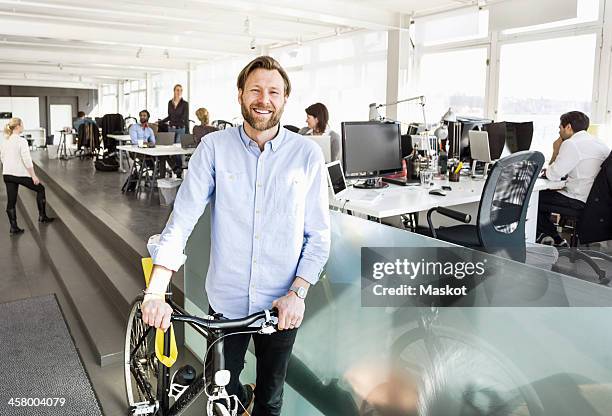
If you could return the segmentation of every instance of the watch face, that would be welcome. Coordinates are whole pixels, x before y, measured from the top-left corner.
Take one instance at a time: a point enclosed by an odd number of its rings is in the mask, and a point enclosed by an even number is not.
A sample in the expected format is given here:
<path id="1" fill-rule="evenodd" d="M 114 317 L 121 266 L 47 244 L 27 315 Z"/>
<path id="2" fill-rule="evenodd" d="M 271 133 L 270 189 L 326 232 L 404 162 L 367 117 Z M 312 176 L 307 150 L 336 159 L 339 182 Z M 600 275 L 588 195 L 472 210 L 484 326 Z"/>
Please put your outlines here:
<path id="1" fill-rule="evenodd" d="M 306 289 L 303 287 L 299 287 L 297 293 L 300 298 L 305 298 L 307 293 Z"/>

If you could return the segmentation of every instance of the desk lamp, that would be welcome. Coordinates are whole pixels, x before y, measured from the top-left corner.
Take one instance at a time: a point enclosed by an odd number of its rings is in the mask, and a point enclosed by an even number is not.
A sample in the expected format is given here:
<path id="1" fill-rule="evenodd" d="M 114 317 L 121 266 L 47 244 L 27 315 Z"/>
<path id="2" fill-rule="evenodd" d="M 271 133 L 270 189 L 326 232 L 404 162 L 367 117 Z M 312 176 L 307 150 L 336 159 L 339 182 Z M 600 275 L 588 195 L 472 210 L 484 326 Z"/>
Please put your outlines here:
<path id="1" fill-rule="evenodd" d="M 416 101 L 418 100 L 422 108 L 424 125 L 426 130 L 427 128 L 426 118 L 425 111 L 425 96 L 422 95 L 396 101 L 391 103 L 381 104 L 371 103 L 369 106 L 369 121 L 394 121 L 380 115 L 378 111 L 379 108 L 390 106 L 405 102 Z"/>

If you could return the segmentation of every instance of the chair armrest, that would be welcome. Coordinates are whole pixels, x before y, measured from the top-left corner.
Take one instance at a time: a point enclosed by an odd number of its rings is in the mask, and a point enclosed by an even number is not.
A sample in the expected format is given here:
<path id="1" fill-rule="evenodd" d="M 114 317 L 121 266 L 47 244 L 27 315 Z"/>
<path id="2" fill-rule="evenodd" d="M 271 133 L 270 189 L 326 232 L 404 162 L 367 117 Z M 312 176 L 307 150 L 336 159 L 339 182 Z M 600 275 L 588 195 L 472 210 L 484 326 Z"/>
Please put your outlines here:
<path id="1" fill-rule="evenodd" d="M 467 223 L 471 222 L 471 215 L 460 212 L 449 208 L 443 207 L 437 207 L 430 209 L 427 213 L 427 220 L 429 227 L 433 237 L 437 238 L 436 232 L 432 222 L 431 216 L 433 212 L 437 212 L 440 214 L 460 222 Z"/>

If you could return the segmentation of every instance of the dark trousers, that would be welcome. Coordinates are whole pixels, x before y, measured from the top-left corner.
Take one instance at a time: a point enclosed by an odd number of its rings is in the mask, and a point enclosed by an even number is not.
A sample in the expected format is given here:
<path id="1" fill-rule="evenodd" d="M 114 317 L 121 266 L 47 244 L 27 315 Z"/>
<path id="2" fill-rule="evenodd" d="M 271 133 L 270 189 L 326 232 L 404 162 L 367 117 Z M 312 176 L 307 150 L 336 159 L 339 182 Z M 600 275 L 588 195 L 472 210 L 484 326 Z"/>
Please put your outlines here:
<path id="1" fill-rule="evenodd" d="M 577 210 L 584 209 L 585 205 L 582 201 L 568 197 L 556 191 L 548 190 L 544 190 L 539 193 L 539 206 L 538 213 L 537 234 L 543 233 L 554 238 L 560 238 L 559 234 L 554 224 L 551 219 L 551 213 L 555 212 L 554 207 L 575 209 Z"/>
<path id="2" fill-rule="evenodd" d="M 252 416 L 276 416 L 281 414 L 283 390 L 288 365 L 297 333 L 297 329 L 277 332 L 271 335 L 252 334 L 243 334 L 231 335 L 224 338 L 224 350 L 225 368 L 231 372 L 231 378 L 227 390 L 230 395 L 236 395 L 246 408 L 248 404 L 245 390 L 239 379 L 240 374 L 244 367 L 245 361 L 245 355 L 252 336 L 254 342 L 256 361 L 256 378 L 255 401 Z M 215 313 L 210 309 L 209 314 Z"/>
<path id="3" fill-rule="evenodd" d="M 7 175 L 3 175 L 3 179 L 5 183 L 7 192 L 7 210 L 15 209 L 16 205 L 19 185 L 24 186 L 36 192 L 37 192 L 37 200 L 39 207 L 45 200 L 45 187 L 41 184 L 35 185 L 31 177 L 27 177 Z"/>
<path id="4" fill-rule="evenodd" d="M 174 143 L 181 143 L 181 139 L 187 130 L 184 126 L 183 128 L 169 127 L 168 132 L 175 132 Z M 181 155 L 177 155 L 172 158 L 170 164 L 172 169 L 176 172 L 182 169 L 183 162 L 183 158 Z"/>

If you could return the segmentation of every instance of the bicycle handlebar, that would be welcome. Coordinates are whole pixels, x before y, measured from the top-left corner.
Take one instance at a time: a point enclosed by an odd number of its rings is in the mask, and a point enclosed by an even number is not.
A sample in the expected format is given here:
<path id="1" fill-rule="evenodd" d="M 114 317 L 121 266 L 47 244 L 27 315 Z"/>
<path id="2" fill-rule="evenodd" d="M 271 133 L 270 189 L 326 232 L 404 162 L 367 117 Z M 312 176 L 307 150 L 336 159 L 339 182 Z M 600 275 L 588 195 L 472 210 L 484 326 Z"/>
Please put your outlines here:
<path id="1" fill-rule="evenodd" d="M 235 329 L 249 326 L 250 325 L 261 319 L 267 320 L 271 317 L 278 317 L 278 310 L 274 308 L 269 310 L 265 310 L 248 316 L 243 318 L 235 319 L 206 319 L 188 315 L 182 315 L 173 313 L 171 317 L 171 321 L 186 322 L 200 326 L 206 329 L 225 330 Z"/>

